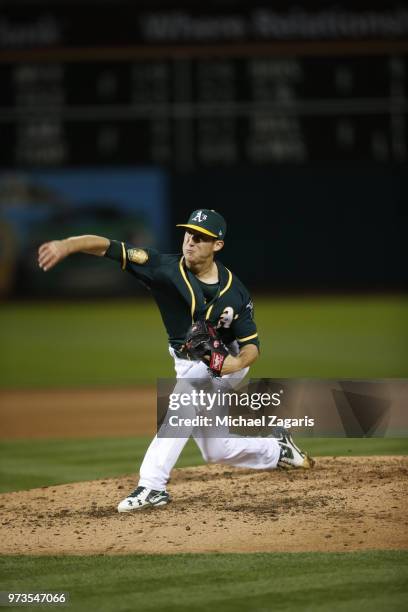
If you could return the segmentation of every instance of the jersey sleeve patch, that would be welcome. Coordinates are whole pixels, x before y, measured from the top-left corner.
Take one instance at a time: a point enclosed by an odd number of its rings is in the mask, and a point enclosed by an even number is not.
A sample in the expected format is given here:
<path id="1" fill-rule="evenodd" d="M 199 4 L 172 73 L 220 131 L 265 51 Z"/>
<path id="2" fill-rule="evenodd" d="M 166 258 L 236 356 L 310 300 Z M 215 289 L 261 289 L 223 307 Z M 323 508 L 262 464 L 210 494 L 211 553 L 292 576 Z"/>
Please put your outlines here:
<path id="1" fill-rule="evenodd" d="M 127 256 L 129 261 L 133 263 L 135 263 L 141 265 L 145 264 L 148 260 L 149 258 L 148 254 L 145 250 L 138 248 L 129 248 L 131 249 L 127 249 Z"/>
<path id="2" fill-rule="evenodd" d="M 250 300 L 247 304 L 245 308 L 248 309 L 249 313 L 249 315 L 252 321 L 254 318 L 254 308 L 252 300 Z"/>

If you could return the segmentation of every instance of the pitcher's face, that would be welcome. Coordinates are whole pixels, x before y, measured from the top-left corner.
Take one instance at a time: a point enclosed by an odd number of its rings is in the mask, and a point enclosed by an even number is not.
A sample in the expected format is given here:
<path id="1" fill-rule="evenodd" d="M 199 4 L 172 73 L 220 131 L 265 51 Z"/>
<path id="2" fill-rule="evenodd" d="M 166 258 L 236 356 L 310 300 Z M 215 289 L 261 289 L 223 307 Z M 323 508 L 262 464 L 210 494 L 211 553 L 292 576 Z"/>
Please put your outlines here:
<path id="1" fill-rule="evenodd" d="M 187 264 L 193 264 L 193 265 L 202 263 L 210 259 L 213 259 L 215 252 L 219 251 L 223 246 L 223 241 L 218 240 L 200 232 L 199 232 L 189 230 L 185 232 L 183 244 L 183 254 Z"/>

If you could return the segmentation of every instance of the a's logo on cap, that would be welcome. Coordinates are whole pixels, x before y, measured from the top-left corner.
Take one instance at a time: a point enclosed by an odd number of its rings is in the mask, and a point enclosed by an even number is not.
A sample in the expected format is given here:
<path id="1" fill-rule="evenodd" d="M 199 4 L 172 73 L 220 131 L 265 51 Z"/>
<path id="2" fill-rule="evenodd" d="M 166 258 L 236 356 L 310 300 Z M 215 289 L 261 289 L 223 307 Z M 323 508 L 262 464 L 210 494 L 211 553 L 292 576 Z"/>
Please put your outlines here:
<path id="1" fill-rule="evenodd" d="M 196 221 L 201 222 L 207 219 L 207 215 L 206 215 L 200 210 L 201 211 L 197 211 L 197 213 L 192 219 L 192 221 Z"/>
<path id="2" fill-rule="evenodd" d="M 221 229 L 220 229 L 218 234 L 220 235 L 218 236 L 222 236 L 223 233 Z"/>

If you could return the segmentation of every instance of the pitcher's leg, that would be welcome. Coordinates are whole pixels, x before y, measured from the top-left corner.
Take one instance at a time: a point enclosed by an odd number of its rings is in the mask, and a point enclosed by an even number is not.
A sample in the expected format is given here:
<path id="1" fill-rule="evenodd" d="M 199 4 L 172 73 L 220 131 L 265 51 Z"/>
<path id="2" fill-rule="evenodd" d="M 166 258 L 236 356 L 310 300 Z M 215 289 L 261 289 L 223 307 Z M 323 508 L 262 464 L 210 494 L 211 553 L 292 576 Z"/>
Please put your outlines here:
<path id="1" fill-rule="evenodd" d="M 195 440 L 203 456 L 204 460 L 210 463 L 225 463 L 237 467 L 257 469 L 272 469 L 277 467 L 280 455 L 280 448 L 277 439 L 271 438 L 231 437 L 222 438 L 209 438 L 195 437 Z"/>
<path id="2" fill-rule="evenodd" d="M 144 457 L 140 470 L 139 484 L 132 493 L 118 504 L 118 512 L 130 512 L 148 507 L 166 505 L 170 500 L 170 496 L 166 491 L 166 487 L 171 471 L 190 436 L 192 431 L 192 426 L 188 425 L 180 430 L 173 427 L 170 418 L 172 412 L 169 407 L 158 433 L 152 441 Z M 182 406 L 177 412 L 178 416 L 186 423 L 194 418 L 195 412 L 194 405 Z M 192 389 L 186 381 L 178 380 L 173 392 L 180 393 L 188 392 Z"/>
<path id="3" fill-rule="evenodd" d="M 165 490 L 171 471 L 178 459 L 193 430 L 192 425 L 174 426 L 171 423 L 173 415 L 178 423 L 186 423 L 194 418 L 196 414 L 195 406 L 192 403 L 188 405 L 181 404 L 176 411 L 172 411 L 169 406 L 164 420 L 158 433 L 151 443 L 144 457 L 140 470 L 140 475 L 139 486 L 160 491 Z M 179 397 L 184 394 L 189 395 L 193 389 L 188 380 L 179 379 L 174 388 L 172 396 Z"/>
<path id="4" fill-rule="evenodd" d="M 140 475 L 139 486 L 143 486 L 152 489 L 160 491 L 165 489 L 170 476 L 171 471 L 189 438 L 164 438 L 155 436 L 148 449 L 144 457 L 140 470 Z"/>

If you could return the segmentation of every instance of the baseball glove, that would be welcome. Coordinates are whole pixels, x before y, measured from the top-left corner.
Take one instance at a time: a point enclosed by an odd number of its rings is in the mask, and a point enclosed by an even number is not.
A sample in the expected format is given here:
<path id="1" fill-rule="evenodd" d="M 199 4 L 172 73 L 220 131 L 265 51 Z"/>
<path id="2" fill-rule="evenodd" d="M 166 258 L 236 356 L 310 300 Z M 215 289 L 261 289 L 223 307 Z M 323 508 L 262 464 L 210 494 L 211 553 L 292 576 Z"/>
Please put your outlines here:
<path id="1" fill-rule="evenodd" d="M 218 335 L 217 331 L 213 325 L 207 321 L 200 320 L 193 323 L 186 335 L 185 350 L 189 358 L 193 360 L 201 360 L 208 366 L 211 373 L 216 377 L 220 376 L 224 361 L 229 352 Z"/>

